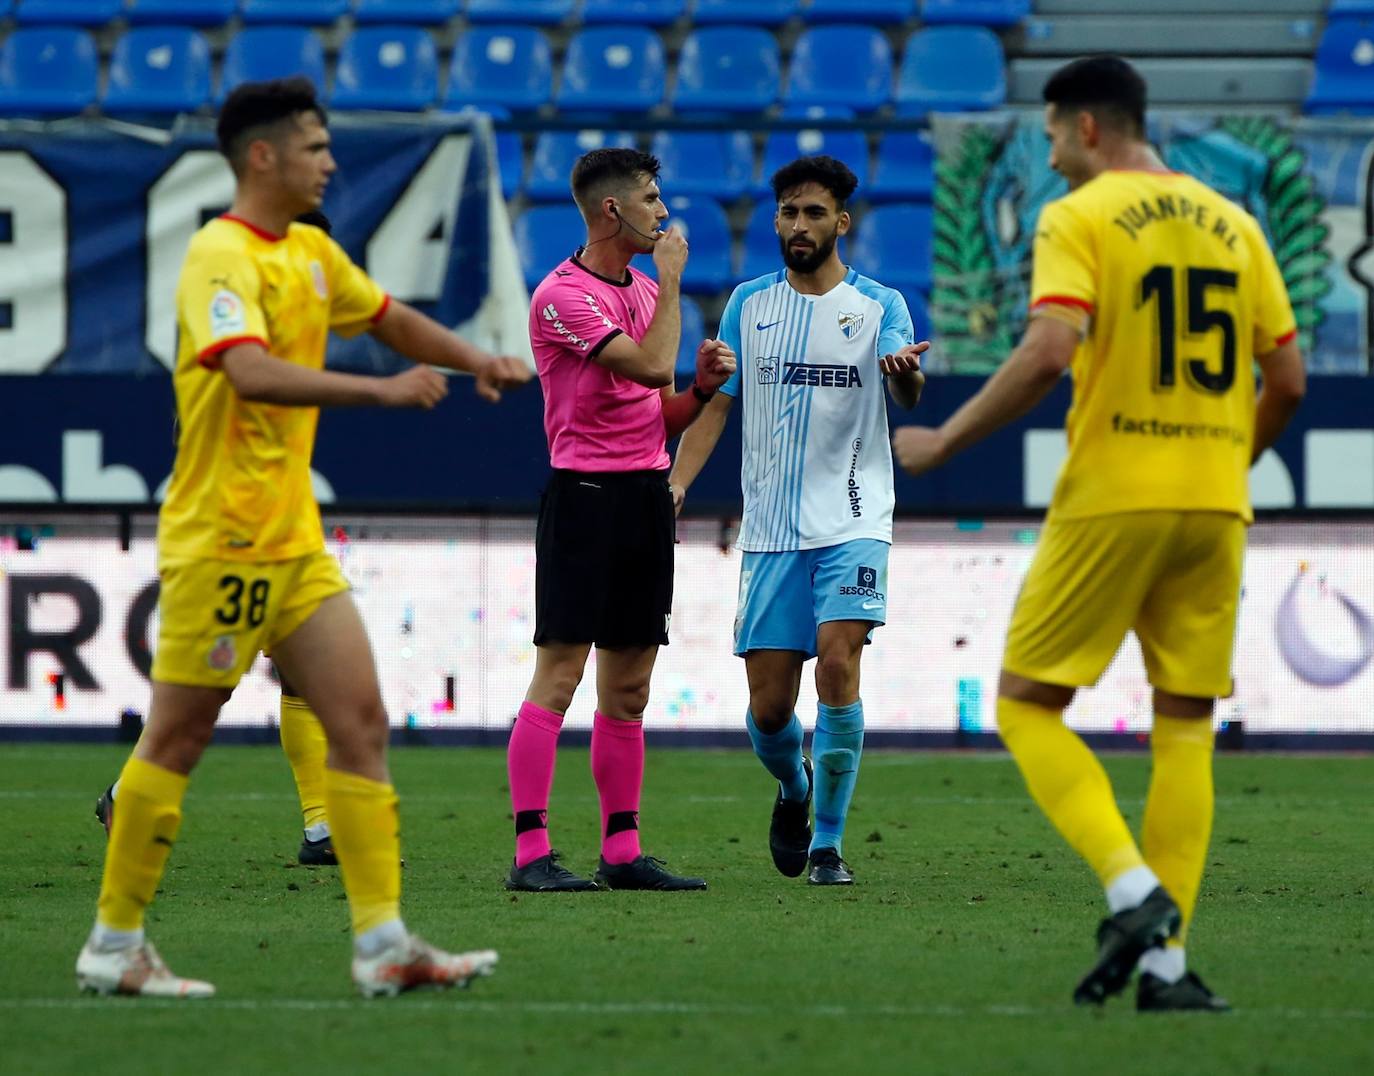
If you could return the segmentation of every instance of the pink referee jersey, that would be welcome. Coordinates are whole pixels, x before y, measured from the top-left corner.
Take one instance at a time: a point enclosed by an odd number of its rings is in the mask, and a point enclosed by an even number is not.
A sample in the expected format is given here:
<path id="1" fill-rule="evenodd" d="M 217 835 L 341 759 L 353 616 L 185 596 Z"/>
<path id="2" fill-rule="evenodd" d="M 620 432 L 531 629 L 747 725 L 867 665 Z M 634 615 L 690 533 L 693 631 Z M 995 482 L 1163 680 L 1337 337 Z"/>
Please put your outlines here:
<path id="1" fill-rule="evenodd" d="M 553 468 L 589 472 L 661 470 L 669 466 L 660 392 L 619 376 L 594 361 L 601 350 L 620 333 L 640 343 L 656 310 L 657 284 L 631 266 L 627 282 L 617 282 L 591 272 L 574 255 L 559 265 L 534 289 L 528 330 L 545 399 L 545 426 Z"/>

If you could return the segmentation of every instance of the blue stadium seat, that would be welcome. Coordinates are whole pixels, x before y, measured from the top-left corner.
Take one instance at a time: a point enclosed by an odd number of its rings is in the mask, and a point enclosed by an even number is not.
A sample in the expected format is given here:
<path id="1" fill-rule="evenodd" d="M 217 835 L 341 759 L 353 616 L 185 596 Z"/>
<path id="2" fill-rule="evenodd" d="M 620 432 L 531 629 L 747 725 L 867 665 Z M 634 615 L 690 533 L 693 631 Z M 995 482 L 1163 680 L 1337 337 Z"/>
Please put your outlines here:
<path id="1" fill-rule="evenodd" d="M 872 26 L 834 25 L 805 31 L 797 41 L 789 70 L 788 86 L 783 99 L 787 105 L 804 106 L 814 105 L 849 107 L 859 112 L 871 111 L 889 102 L 892 81 L 892 53 L 886 37 Z"/>
<path id="2" fill-rule="evenodd" d="M 329 104 L 337 109 L 376 109 L 402 111 L 421 111 L 433 105 L 438 95 L 438 67 L 434 41 L 427 29 L 411 26 L 370 26 L 357 29 L 342 44 L 335 75 L 335 85 Z"/>
<path id="3" fill-rule="evenodd" d="M 552 61 L 548 39 L 537 29 L 522 26 L 474 27 L 459 35 L 455 42 L 444 105 L 448 108 L 499 106 L 518 112 L 535 110 L 550 100 L 552 91 Z"/>
<path id="4" fill-rule="evenodd" d="M 1328 20 L 1337 18 L 1374 16 L 1374 0 L 1330 0 L 1326 12 Z"/>
<path id="5" fill-rule="evenodd" d="M 800 0 L 697 0 L 692 12 L 693 22 L 698 25 L 727 23 L 734 25 L 778 25 L 799 14 L 801 9 Z"/>
<path id="6" fill-rule="evenodd" d="M 777 207 L 770 194 L 758 200 L 749 219 L 736 263 L 736 276 L 742 280 L 748 280 L 776 271 L 782 267 L 779 239 L 774 226 Z"/>
<path id="7" fill-rule="evenodd" d="M 41 25 L 97 26 L 104 25 L 122 14 L 123 0 L 21 0 L 15 11 L 15 19 L 19 25 Z"/>
<path id="8" fill-rule="evenodd" d="M 929 201 L 932 197 L 934 185 L 933 146 L 924 135 L 914 132 L 896 132 L 885 135 L 879 144 L 872 180 L 867 189 L 867 198 L 871 201 Z"/>
<path id="9" fill-rule="evenodd" d="M 982 27 L 939 26 L 918 31 L 909 38 L 900 71 L 895 95 L 898 113 L 907 116 L 923 116 L 932 111 L 966 111 L 998 108 L 1006 101 L 1005 61 L 1001 41 L 989 30 Z"/>
<path id="10" fill-rule="evenodd" d="M 626 26 L 606 26 L 581 30 L 571 39 L 563 67 L 563 79 L 555 101 L 561 111 L 592 111 L 603 110 L 643 112 L 659 104 L 663 99 L 666 75 L 662 42 L 656 33 L 645 28 Z"/>
<path id="11" fill-rule="evenodd" d="M 216 26 L 221 25 L 234 15 L 238 8 L 238 0 L 129 0 L 126 17 L 132 24 L 185 25 L 199 25 Z"/>
<path id="12" fill-rule="evenodd" d="M 65 115 L 79 113 L 96 100 L 98 57 L 94 40 L 86 31 L 68 27 L 23 27 L 15 30 L 0 43 L 0 115 Z"/>
<path id="13" fill-rule="evenodd" d="M 524 193 L 534 201 L 570 199 L 569 181 L 572 167 L 578 157 L 591 150 L 607 146 L 634 147 L 635 137 L 627 132 L 608 132 L 591 128 L 576 132 L 547 131 L 540 133 L 536 140 Z"/>
<path id="14" fill-rule="evenodd" d="M 1315 71 L 1311 89 L 1304 105 L 1304 111 L 1310 114 L 1328 115 L 1346 113 L 1360 115 L 1374 114 L 1374 19 L 1341 18 L 1328 22 L 1319 42 L 1315 57 Z"/>
<path id="15" fill-rule="evenodd" d="M 706 337 L 705 320 L 700 306 L 693 298 L 684 295 L 680 297 L 680 345 L 675 367 L 675 375 L 680 382 L 694 377 L 696 369 L 696 355 L 698 347 Z"/>
<path id="16" fill-rule="evenodd" d="M 580 16 L 584 24 L 619 23 L 642 26 L 659 26 L 671 24 L 686 13 L 687 0 L 585 0 Z"/>
<path id="17" fill-rule="evenodd" d="M 793 105 L 784 106 L 781 112 L 782 118 L 789 118 L 812 121 L 824 119 L 856 119 L 856 114 L 853 108 L 841 106 L 812 104 L 803 106 Z"/>
<path id="18" fill-rule="evenodd" d="M 12 5 L 11 0 L 0 0 L 0 18 L 4 18 L 9 16 Z"/>
<path id="19" fill-rule="evenodd" d="M 679 227 L 690 245 L 690 255 L 683 271 L 681 283 L 683 291 L 695 293 L 713 293 L 725 288 L 732 280 L 731 251 L 731 233 L 725 213 L 716 201 L 705 198 L 694 199 L 683 196 L 669 196 L 667 200 L 670 216 L 664 227 Z M 647 272 L 649 266 L 639 266 Z"/>
<path id="20" fill-rule="evenodd" d="M 574 0 L 468 0 L 465 12 L 469 22 L 485 22 L 541 24 L 547 25 L 560 23 L 572 16 L 575 5 Z"/>
<path id="21" fill-rule="evenodd" d="M 926 24 L 947 24 L 1007 27 L 1019 23 L 1029 15 L 1031 6 L 1030 0 L 922 0 L 921 21 Z"/>
<path id="22" fill-rule="evenodd" d="M 499 170 L 503 196 L 509 201 L 518 193 L 524 168 L 522 141 L 518 131 L 496 131 L 495 138 Z"/>
<path id="23" fill-rule="evenodd" d="M 117 41 L 110 61 L 108 85 L 102 103 L 102 111 L 112 114 L 164 113 L 192 112 L 209 102 L 211 63 L 208 43 L 200 33 L 186 27 L 146 27 L 132 28 Z"/>
<path id="24" fill-rule="evenodd" d="M 812 0 L 810 7 L 803 13 L 807 23 L 834 22 L 849 22 L 871 24 L 895 24 L 904 22 L 916 14 L 917 0 Z"/>
<path id="25" fill-rule="evenodd" d="M 756 190 L 757 195 L 772 198 L 771 177 L 778 169 L 799 157 L 824 154 L 842 161 L 856 174 L 860 184 L 858 196 L 863 198 L 869 172 L 869 153 L 866 138 L 861 131 L 841 129 L 803 129 L 792 132 L 782 131 L 770 133 L 765 144 L 763 162 Z"/>
<path id="26" fill-rule="evenodd" d="M 441 24 L 458 14 L 461 8 L 461 0 L 355 0 L 353 15 L 357 23 L 401 24 L 406 23 L 433 25 Z"/>
<path id="27" fill-rule="evenodd" d="M 746 132 L 661 131 L 652 140 L 650 152 L 660 160 L 662 167 L 660 185 L 668 195 L 706 196 L 729 202 L 746 192 L 752 180 L 754 161 L 752 140 Z"/>
<path id="28" fill-rule="evenodd" d="M 241 0 L 241 14 L 245 23 L 263 23 L 327 25 L 348 12 L 350 0 Z"/>
<path id="29" fill-rule="evenodd" d="M 932 211 L 930 205 L 910 204 L 893 204 L 870 209 L 859 222 L 851 252 L 851 262 L 859 272 L 906 294 L 912 291 L 927 292 L 931 285 Z"/>
<path id="30" fill-rule="evenodd" d="M 233 38 L 226 49 L 216 102 L 222 102 L 231 90 L 241 83 L 299 75 L 308 76 L 322 95 L 325 85 L 324 53 L 319 37 L 306 27 L 260 26 L 242 29 Z"/>
<path id="31" fill-rule="evenodd" d="M 766 30 L 744 27 L 710 27 L 694 31 L 686 38 L 680 54 L 673 104 L 679 111 L 759 111 L 772 105 L 778 97 L 780 65 L 776 38 Z"/>
<path id="32" fill-rule="evenodd" d="M 527 287 L 532 291 L 553 268 L 576 251 L 586 241 L 586 226 L 577 207 L 570 202 L 564 204 L 531 206 L 514 221 L 513 232 Z"/>

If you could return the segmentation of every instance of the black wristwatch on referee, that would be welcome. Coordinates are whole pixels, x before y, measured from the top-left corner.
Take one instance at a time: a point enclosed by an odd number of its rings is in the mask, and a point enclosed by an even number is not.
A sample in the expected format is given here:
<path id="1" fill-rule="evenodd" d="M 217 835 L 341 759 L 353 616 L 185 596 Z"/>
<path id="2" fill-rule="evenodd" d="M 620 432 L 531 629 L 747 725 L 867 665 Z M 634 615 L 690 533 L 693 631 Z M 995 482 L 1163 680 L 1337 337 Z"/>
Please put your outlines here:
<path id="1" fill-rule="evenodd" d="M 702 404 L 709 403 L 715 394 L 715 390 L 708 392 L 703 391 L 694 379 L 691 387 L 691 391 L 696 400 Z"/>

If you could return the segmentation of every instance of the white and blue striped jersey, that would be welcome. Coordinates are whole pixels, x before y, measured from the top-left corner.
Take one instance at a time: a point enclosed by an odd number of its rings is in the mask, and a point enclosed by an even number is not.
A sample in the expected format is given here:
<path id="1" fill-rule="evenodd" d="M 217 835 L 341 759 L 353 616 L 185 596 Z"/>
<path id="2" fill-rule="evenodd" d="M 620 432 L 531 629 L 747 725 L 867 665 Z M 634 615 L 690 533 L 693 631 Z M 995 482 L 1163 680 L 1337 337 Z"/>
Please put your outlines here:
<path id="1" fill-rule="evenodd" d="M 894 493 L 884 385 L 878 358 L 913 342 L 913 323 L 902 295 L 850 269 L 842 282 L 821 297 L 797 293 L 782 270 L 738 285 L 722 314 L 719 335 L 738 355 L 738 369 L 720 390 L 742 403 L 743 448 L 742 477 L 744 512 L 737 547 L 753 553 L 819 548 L 865 537 L 891 543 Z"/>

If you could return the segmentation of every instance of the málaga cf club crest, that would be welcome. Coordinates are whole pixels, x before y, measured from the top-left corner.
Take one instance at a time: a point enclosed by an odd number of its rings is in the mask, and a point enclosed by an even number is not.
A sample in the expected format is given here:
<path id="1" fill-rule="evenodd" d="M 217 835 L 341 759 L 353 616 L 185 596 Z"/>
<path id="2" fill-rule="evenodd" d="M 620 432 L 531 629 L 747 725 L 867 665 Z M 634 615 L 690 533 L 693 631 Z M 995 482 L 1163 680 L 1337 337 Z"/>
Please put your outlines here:
<path id="1" fill-rule="evenodd" d="M 855 338 L 861 330 L 865 317 L 863 313 L 842 312 L 838 313 L 838 324 L 841 332 L 848 341 Z"/>

